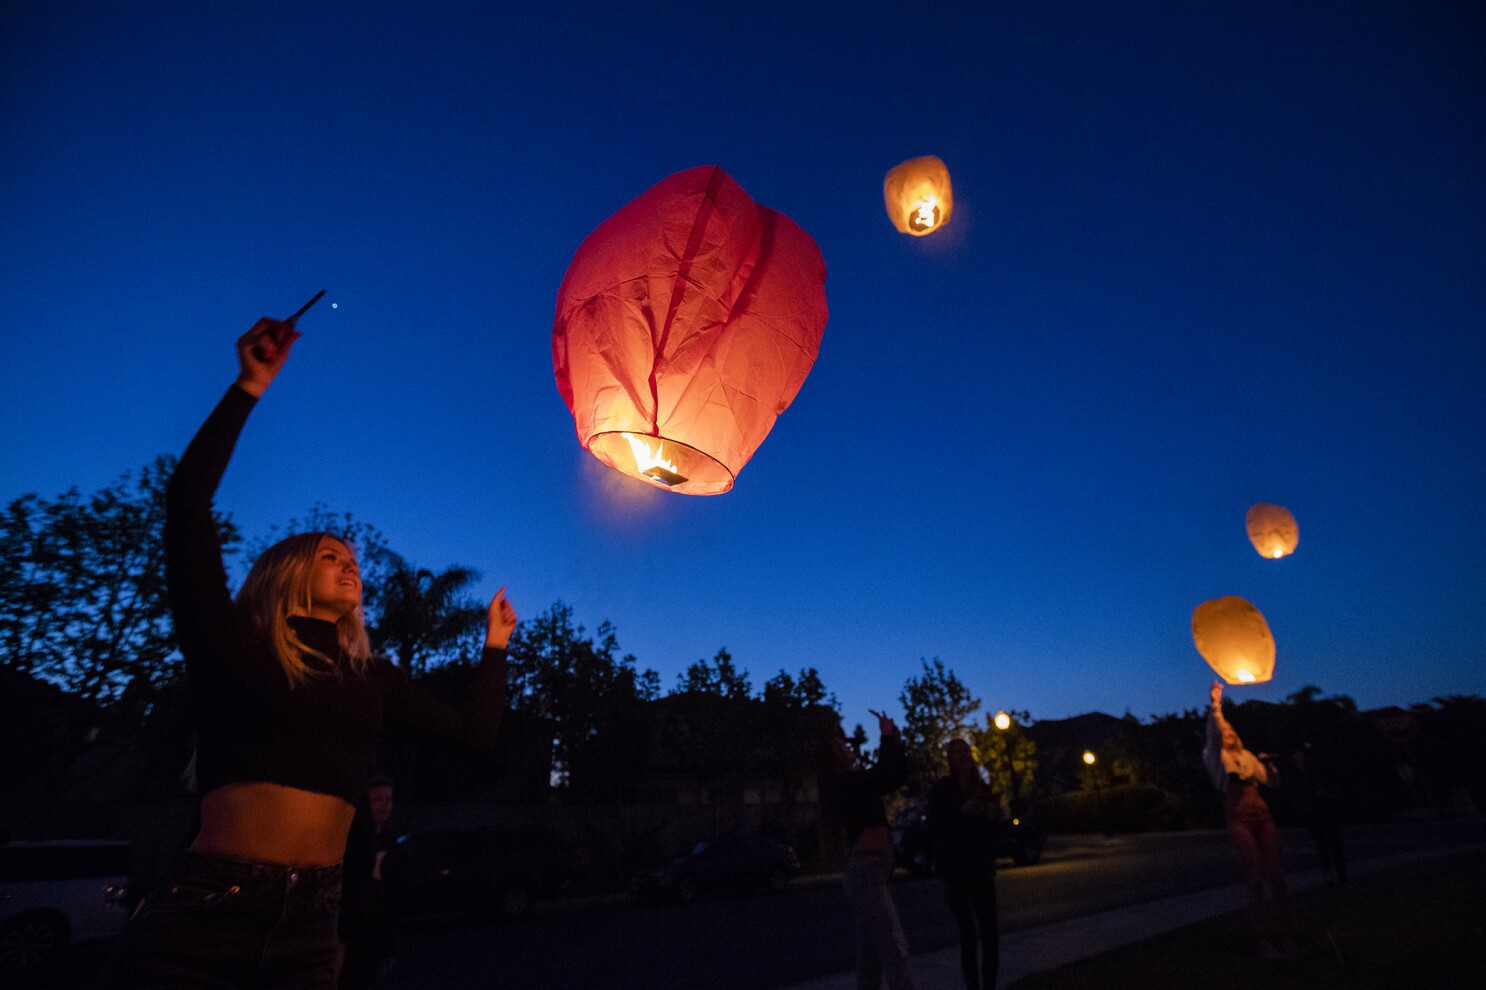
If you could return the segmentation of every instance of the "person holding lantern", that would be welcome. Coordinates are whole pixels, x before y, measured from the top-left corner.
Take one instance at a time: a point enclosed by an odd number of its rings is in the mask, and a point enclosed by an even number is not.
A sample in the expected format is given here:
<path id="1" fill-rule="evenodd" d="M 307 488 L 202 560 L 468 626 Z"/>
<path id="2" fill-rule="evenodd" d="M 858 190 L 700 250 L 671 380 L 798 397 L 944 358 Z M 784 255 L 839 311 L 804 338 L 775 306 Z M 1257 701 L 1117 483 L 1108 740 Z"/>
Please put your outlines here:
<path id="1" fill-rule="evenodd" d="M 894 870 L 894 855 L 882 798 L 907 783 L 908 767 L 898 728 L 888 716 L 874 712 L 879 719 L 880 743 L 876 765 L 863 768 L 842 735 L 824 740 L 819 759 L 820 791 L 824 808 L 846 835 L 849 853 L 843 875 L 843 885 L 853 917 L 858 947 L 858 987 L 862 990 L 880 990 L 885 975 L 890 990 L 913 990 L 916 986 L 910 964 L 908 946 L 888 886 Z"/>
<path id="2" fill-rule="evenodd" d="M 954 738 L 946 747 L 949 773 L 937 781 L 930 790 L 926 815 L 934 866 L 944 884 L 946 897 L 960 934 L 961 970 L 968 990 L 995 990 L 999 966 L 999 938 L 995 883 L 995 827 L 1001 805 L 982 776 L 967 740 Z"/>
<path id="3" fill-rule="evenodd" d="M 1227 829 L 1239 857 L 1247 894 L 1250 924 L 1260 945 L 1260 954 L 1267 958 L 1286 958 L 1295 952 L 1287 889 L 1278 833 L 1269 808 L 1258 788 L 1277 785 L 1277 770 L 1266 753 L 1257 756 L 1248 750 L 1222 712 L 1222 681 L 1214 680 L 1210 692 L 1211 701 L 1203 759 L 1210 776 L 1223 796 Z"/>
<path id="4" fill-rule="evenodd" d="M 264 318 L 237 341 L 240 374 L 189 444 L 166 491 L 165 565 L 175 630 L 193 693 L 198 721 L 197 775 L 201 792 L 199 832 L 156 889 L 139 904 L 126 930 L 119 974 L 123 986 L 326 988 L 333 986 L 343 859 L 356 806 L 366 793 L 374 745 L 384 728 L 408 728 L 490 751 L 505 703 L 507 642 L 518 620 L 502 589 L 490 601 L 485 645 L 471 704 L 461 711 L 427 696 L 388 660 L 371 655 L 363 619 L 359 567 L 350 545 L 330 533 L 303 533 L 279 541 L 258 556 L 235 599 L 230 595 L 211 501 L 247 417 L 287 361 L 297 334 L 292 322 Z M 285 450 L 304 457 L 305 437 L 336 426 L 318 422 L 299 432 Z"/>

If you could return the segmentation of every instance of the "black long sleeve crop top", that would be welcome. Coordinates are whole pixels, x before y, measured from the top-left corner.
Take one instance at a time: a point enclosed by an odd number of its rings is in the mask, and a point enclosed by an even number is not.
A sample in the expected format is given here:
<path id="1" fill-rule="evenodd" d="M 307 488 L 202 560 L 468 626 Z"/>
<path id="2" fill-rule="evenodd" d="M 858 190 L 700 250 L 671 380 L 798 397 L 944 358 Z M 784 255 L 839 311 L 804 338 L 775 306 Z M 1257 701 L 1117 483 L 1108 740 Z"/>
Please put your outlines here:
<path id="1" fill-rule="evenodd" d="M 901 787 L 907 782 L 908 766 L 902 743 L 896 736 L 882 736 L 876 764 L 872 767 L 848 771 L 839 775 L 827 785 L 826 798 L 838 824 L 846 831 L 848 843 L 854 843 L 863 831 L 871 827 L 888 825 L 882 801 L 883 796 Z"/>
<path id="2" fill-rule="evenodd" d="M 483 750 L 492 748 L 506 698 L 506 650 L 485 648 L 473 698 L 464 712 L 438 701 L 412 684 L 405 672 L 383 658 L 374 658 L 363 677 L 348 672 L 292 688 L 272 650 L 256 641 L 231 599 L 211 504 L 239 434 L 257 400 L 234 385 L 221 400 L 188 446 L 167 486 L 165 537 L 166 576 L 178 643 L 184 657 L 198 722 L 197 777 L 201 794 L 234 782 L 267 782 L 335 796 L 355 805 L 364 797 L 375 742 L 384 728 L 412 730 Z M 289 619 L 303 642 L 331 658 L 341 659 L 334 623 L 308 617 Z"/>

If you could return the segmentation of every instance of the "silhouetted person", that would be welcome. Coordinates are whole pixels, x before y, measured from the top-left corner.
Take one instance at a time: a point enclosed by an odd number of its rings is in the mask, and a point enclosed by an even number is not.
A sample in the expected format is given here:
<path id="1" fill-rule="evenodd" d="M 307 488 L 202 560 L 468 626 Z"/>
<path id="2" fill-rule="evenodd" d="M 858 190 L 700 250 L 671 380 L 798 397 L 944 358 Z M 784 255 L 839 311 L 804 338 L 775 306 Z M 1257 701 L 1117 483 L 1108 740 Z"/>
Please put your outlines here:
<path id="1" fill-rule="evenodd" d="M 386 778 L 374 778 L 368 787 L 365 805 L 358 809 L 349 834 L 344 864 L 345 878 L 339 923 L 339 933 L 344 952 L 339 979 L 339 990 L 366 990 L 374 985 L 390 970 L 395 952 L 396 928 L 392 895 L 383 873 L 383 861 L 395 844 L 395 834 L 389 823 L 394 804 L 393 782 Z"/>
<path id="2" fill-rule="evenodd" d="M 933 859 L 960 934 L 961 969 L 968 990 L 995 990 L 999 966 L 999 938 L 995 883 L 995 830 L 1000 804 L 980 773 L 968 742 L 958 738 L 947 745 L 949 773 L 934 784 L 930 792 L 927 813 Z"/>
<path id="3" fill-rule="evenodd" d="M 517 619 L 502 590 L 490 603 L 484 653 L 469 707 L 462 711 L 435 700 L 414 686 L 403 671 L 371 654 L 364 625 L 359 568 L 350 546 L 330 533 L 305 533 L 278 542 L 258 556 L 235 599 L 229 592 L 212 502 L 240 431 L 258 400 L 285 364 L 297 334 L 289 323 L 264 318 L 237 341 L 240 374 L 189 444 L 167 486 L 164 554 L 174 627 L 196 704 L 200 827 L 195 839 L 136 910 L 125 932 L 120 981 L 130 987 L 307 988 L 331 986 L 338 946 L 336 924 L 348 830 L 367 787 L 373 747 L 385 727 L 405 727 L 483 749 L 493 748 L 506 690 L 506 645 Z M 285 486 L 292 484 L 298 464 L 331 448 L 357 417 L 355 390 L 340 375 L 323 374 L 317 387 L 331 399 L 318 419 L 300 422 L 278 436 Z"/>
<path id="4" fill-rule="evenodd" d="M 846 834 L 848 854 L 842 882 L 853 917 L 858 949 L 858 990 L 880 990 L 885 976 L 889 990 L 912 990 L 916 987 L 910 964 L 908 946 L 888 887 L 894 870 L 893 852 L 882 797 L 902 787 L 907 779 L 907 765 L 897 727 L 887 716 L 879 715 L 880 742 L 876 765 L 863 768 L 843 737 L 838 736 L 825 742 L 820 761 L 822 800 L 829 815 Z"/>
<path id="5" fill-rule="evenodd" d="M 1239 858 L 1247 894 L 1249 921 L 1265 957 L 1283 957 L 1294 953 L 1289 901 L 1278 834 L 1271 812 L 1259 790 L 1261 785 L 1276 785 L 1277 770 L 1266 763 L 1267 753 L 1258 756 L 1248 751 L 1222 712 L 1222 682 L 1214 681 L 1210 691 L 1211 703 L 1203 758 L 1206 768 L 1224 798 L 1226 826 Z"/>
<path id="6" fill-rule="evenodd" d="M 1307 741 L 1292 754 L 1286 789 L 1292 795 L 1316 847 L 1320 869 L 1334 882 L 1344 884 L 1348 882 L 1348 873 L 1342 834 L 1343 796 L 1340 776 L 1334 764 Z"/>

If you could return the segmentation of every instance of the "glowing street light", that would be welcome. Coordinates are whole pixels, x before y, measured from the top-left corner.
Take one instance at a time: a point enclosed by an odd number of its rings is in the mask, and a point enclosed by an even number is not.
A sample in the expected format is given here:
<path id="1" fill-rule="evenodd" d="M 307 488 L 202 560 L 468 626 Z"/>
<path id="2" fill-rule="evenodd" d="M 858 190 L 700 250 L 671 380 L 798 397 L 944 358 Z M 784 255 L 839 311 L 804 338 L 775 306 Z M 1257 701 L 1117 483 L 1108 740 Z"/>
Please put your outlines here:
<path id="1" fill-rule="evenodd" d="M 1082 755 L 1082 759 L 1085 764 L 1091 766 L 1096 763 L 1096 756 L 1091 750 L 1085 750 Z"/>

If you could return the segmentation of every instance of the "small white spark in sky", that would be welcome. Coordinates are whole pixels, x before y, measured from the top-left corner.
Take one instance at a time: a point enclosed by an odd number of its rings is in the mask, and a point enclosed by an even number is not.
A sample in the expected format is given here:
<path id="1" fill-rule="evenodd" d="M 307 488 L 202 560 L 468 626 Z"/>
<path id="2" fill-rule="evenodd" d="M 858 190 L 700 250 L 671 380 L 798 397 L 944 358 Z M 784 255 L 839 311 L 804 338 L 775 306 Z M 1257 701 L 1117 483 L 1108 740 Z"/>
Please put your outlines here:
<path id="1" fill-rule="evenodd" d="M 332 308 L 334 309 L 338 308 L 338 303 L 332 303 Z"/>

